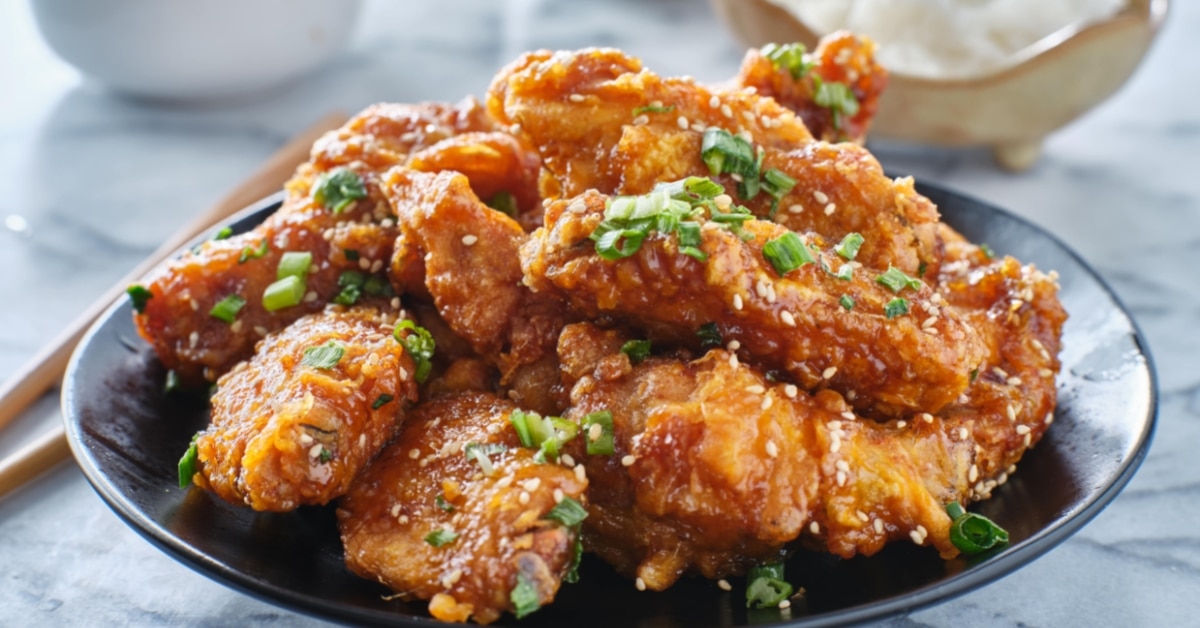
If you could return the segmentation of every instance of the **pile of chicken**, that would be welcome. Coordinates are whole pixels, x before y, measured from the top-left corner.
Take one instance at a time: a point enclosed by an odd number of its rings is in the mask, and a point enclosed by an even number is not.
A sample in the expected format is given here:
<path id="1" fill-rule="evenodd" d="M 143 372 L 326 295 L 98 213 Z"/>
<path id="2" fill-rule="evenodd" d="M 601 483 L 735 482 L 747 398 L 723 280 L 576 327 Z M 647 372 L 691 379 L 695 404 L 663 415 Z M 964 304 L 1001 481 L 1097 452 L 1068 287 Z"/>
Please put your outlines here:
<path id="1" fill-rule="evenodd" d="M 892 180 L 860 144 L 887 76 L 873 61 L 870 41 L 838 33 L 808 55 L 750 51 L 735 79 L 720 86 L 657 76 L 615 49 L 528 53 L 498 74 L 481 104 L 376 104 L 318 142 L 289 185 L 282 208 L 248 233 L 206 243 L 150 275 L 136 323 L 163 363 L 186 383 L 216 382 L 210 427 L 196 437 L 197 483 L 224 499 L 269 512 L 335 502 L 350 570 L 428 603 L 437 619 L 489 623 L 507 611 L 521 615 L 551 601 L 577 562 L 580 544 L 650 590 L 664 590 L 688 571 L 713 579 L 736 574 L 798 546 L 869 556 L 894 539 L 928 546 L 952 558 L 945 504 L 987 498 L 1052 421 L 1062 321 L 1054 276 L 974 246 L 946 225 L 908 178 Z M 596 237 L 615 206 L 666 194 L 686 203 L 691 230 L 648 229 L 638 247 L 618 239 L 619 255 L 601 255 Z M 752 147 L 760 173 L 780 172 L 793 182 L 751 195 L 743 175 L 712 167 L 706 138 L 717 130 Z M 295 304 L 267 309 L 261 295 L 281 277 L 286 252 L 310 252 Z M 798 235 L 809 263 L 780 269 L 767 253 L 789 234 Z M 515 423 L 553 425 L 554 452 L 532 447 Z M 212 309 L 232 294 L 242 303 L 220 317 Z"/>

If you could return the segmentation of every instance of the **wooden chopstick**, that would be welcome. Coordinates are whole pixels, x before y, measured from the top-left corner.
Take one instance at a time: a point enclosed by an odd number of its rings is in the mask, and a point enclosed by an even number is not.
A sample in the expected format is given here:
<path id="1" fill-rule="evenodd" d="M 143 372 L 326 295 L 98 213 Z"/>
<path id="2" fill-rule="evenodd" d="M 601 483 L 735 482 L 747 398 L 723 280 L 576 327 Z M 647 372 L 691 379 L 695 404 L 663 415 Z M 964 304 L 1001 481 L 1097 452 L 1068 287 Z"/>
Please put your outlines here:
<path id="1" fill-rule="evenodd" d="M 278 191 L 294 172 L 296 167 L 308 158 L 313 143 L 324 133 L 341 125 L 347 120 L 347 115 L 339 111 L 329 113 L 296 136 L 274 154 L 246 180 L 212 207 L 174 234 L 151 255 L 106 292 L 69 326 L 0 386 L 0 430 L 9 423 L 34 401 L 56 384 L 63 374 L 72 352 L 88 328 L 116 299 L 122 298 L 127 287 L 147 274 L 152 268 L 199 234 L 254 202 Z M 0 497 L 23 484 L 54 464 L 69 456 L 62 426 L 52 431 L 0 462 Z"/>

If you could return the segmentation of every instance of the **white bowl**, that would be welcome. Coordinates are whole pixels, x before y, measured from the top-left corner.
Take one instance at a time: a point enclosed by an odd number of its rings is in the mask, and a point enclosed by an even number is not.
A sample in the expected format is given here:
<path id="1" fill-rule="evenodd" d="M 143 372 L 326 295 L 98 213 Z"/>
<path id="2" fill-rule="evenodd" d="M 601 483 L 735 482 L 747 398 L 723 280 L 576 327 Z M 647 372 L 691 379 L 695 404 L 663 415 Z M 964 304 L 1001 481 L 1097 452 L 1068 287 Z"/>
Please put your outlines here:
<path id="1" fill-rule="evenodd" d="M 341 50 L 350 35 L 362 0 L 32 0 L 35 18 L 45 40 L 58 55 L 86 75 L 116 90 L 139 96 L 175 100 L 219 100 L 264 91 L 295 79 L 320 65 Z"/>

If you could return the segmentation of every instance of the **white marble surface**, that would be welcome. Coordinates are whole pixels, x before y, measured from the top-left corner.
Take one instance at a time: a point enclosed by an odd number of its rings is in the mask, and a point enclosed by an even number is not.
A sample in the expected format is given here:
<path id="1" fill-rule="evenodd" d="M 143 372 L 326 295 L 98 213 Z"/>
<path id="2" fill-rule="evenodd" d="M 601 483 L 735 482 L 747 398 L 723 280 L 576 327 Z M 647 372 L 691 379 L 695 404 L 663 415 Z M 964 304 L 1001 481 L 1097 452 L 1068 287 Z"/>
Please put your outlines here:
<path id="1" fill-rule="evenodd" d="M 25 2 L 0 3 L 0 304 L 0 378 L 9 376 L 104 290 L 192 215 L 218 198 L 290 136 L 333 107 L 355 110 L 374 101 L 453 99 L 482 92 L 494 70 L 527 48 L 614 45 L 625 48 L 662 73 L 717 79 L 732 73 L 741 54 L 700 0 L 414 0 L 401 3 L 369 2 L 350 51 L 314 77 L 243 104 L 202 108 L 168 107 L 122 100 L 85 81 L 45 49 Z M 1200 294 L 1194 287 L 1200 256 L 1200 84 L 1188 67 L 1200 56 L 1200 4 L 1177 0 L 1164 32 L 1136 77 L 1114 98 L 1049 140 L 1042 162 L 1025 175 L 998 172 L 983 151 L 882 150 L 885 166 L 908 171 L 1011 209 L 1054 232 L 1094 264 L 1129 306 L 1146 334 L 1158 367 L 1162 395 L 1158 431 L 1149 457 L 1123 494 L 1088 526 L 1055 550 L 1001 581 L 944 604 L 882 623 L 888 626 L 1131 626 L 1196 625 L 1200 579 L 1200 469 L 1191 454 L 1200 437 Z M 73 466 L 65 465 L 0 504 L 0 625 L 311 625 L 320 623 L 222 587 L 160 553 L 114 517 Z M 56 396 L 48 396 L 0 437 L 0 456 L 59 418 Z"/>

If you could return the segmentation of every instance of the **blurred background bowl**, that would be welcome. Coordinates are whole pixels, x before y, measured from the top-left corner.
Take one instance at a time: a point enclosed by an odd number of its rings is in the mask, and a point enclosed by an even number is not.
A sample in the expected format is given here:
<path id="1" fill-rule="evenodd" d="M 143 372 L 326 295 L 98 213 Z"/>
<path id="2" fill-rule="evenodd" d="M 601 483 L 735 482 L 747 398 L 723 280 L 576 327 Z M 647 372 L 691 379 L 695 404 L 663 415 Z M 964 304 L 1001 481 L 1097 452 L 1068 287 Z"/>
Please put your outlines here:
<path id="1" fill-rule="evenodd" d="M 933 79 L 892 72 L 871 130 L 872 136 L 940 146 L 990 146 L 1000 166 L 1019 172 L 1036 162 L 1044 138 L 1095 106 L 1116 91 L 1135 70 L 1163 23 L 1168 9 L 1168 0 L 1131 0 L 1128 7 L 1108 20 L 1085 25 L 1069 25 L 1017 52 L 1006 68 L 967 78 Z M 798 41 L 813 49 L 820 36 L 786 10 L 766 0 L 711 0 L 716 11 L 739 40 L 750 46 Z"/>
<path id="2" fill-rule="evenodd" d="M 88 77 L 123 93 L 156 99 L 217 101 L 265 91 L 296 79 L 327 61 L 345 46 L 362 4 L 359 0 L 32 0 L 33 13 L 43 38 L 58 55 Z"/>

